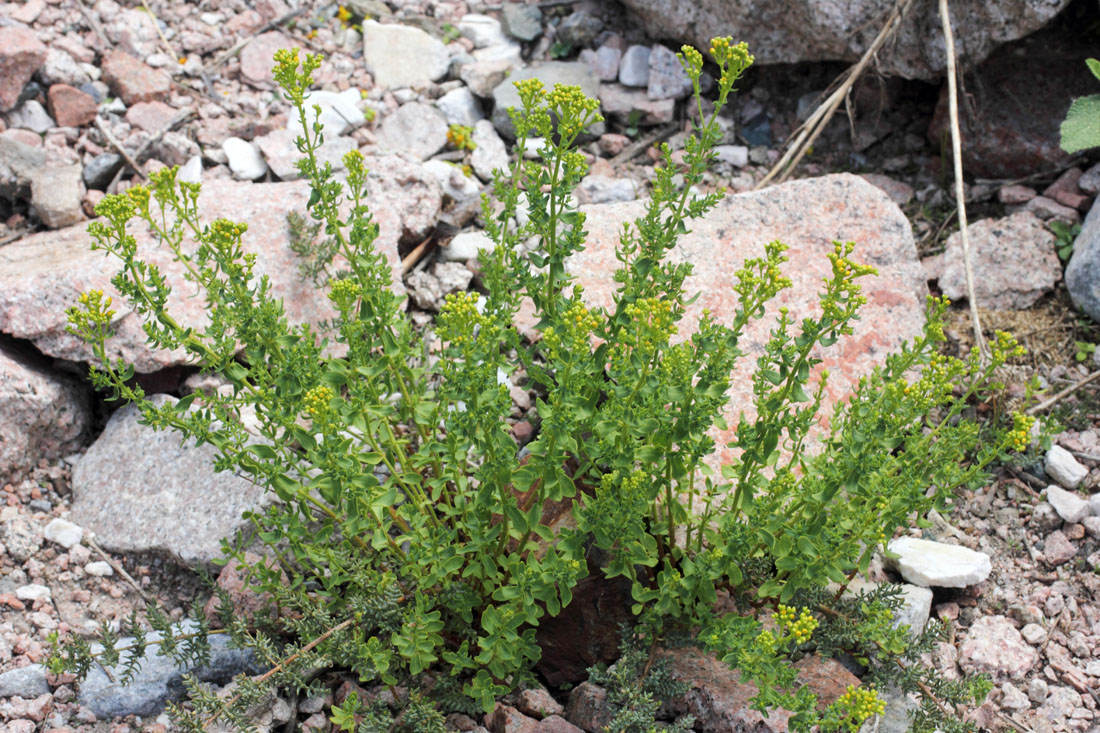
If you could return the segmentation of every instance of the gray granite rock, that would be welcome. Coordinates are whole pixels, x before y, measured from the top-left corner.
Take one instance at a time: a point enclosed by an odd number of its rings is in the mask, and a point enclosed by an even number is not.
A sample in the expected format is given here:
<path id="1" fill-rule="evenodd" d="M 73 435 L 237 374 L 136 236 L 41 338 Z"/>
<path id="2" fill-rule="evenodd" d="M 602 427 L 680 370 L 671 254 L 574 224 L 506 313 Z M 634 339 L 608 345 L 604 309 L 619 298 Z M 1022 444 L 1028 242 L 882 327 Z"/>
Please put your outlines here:
<path id="1" fill-rule="evenodd" d="M 107 152 L 96 156 L 84 166 L 82 175 L 86 188 L 91 189 L 105 191 L 123 164 L 121 155 L 111 152 Z"/>
<path id="2" fill-rule="evenodd" d="M 663 99 L 680 99 L 689 95 L 692 91 L 692 85 L 691 81 L 674 52 L 662 45 L 653 46 L 649 55 L 649 74 L 647 86 L 647 94 L 650 99 L 658 100 Z"/>
<path id="3" fill-rule="evenodd" d="M 211 658 L 207 665 L 191 670 L 179 669 L 171 659 L 157 655 L 157 645 L 149 647 L 141 661 L 139 671 L 129 684 L 123 685 L 118 682 L 120 667 L 112 668 L 110 678 L 99 666 L 94 666 L 79 687 L 78 702 L 101 718 L 120 718 L 128 715 L 155 716 L 161 712 L 168 701 L 182 699 L 186 693 L 182 677 L 188 670 L 203 682 L 225 684 L 235 675 L 242 672 L 255 673 L 257 669 L 250 652 L 229 648 L 225 635 L 210 636 Z M 194 633 L 198 625 L 188 620 L 178 626 L 179 633 Z M 156 632 L 151 632 L 146 636 L 149 641 L 159 640 L 162 636 Z M 117 646 L 124 646 L 135 641 L 130 637 L 123 637 Z"/>
<path id="4" fill-rule="evenodd" d="M 1057 486 L 1050 485 L 1043 492 L 1047 501 L 1052 505 L 1062 519 L 1068 523 L 1077 523 L 1092 513 L 1089 502 L 1077 494 L 1063 489 Z"/>
<path id="5" fill-rule="evenodd" d="M 1074 489 L 1081 483 L 1088 474 L 1088 469 L 1077 461 L 1071 453 L 1060 446 L 1054 445 L 1047 453 L 1044 460 L 1044 469 L 1048 476 L 1067 489 Z"/>
<path id="6" fill-rule="evenodd" d="M 55 127 L 56 123 L 43 106 L 35 100 L 31 99 L 26 101 L 6 114 L 8 127 L 26 129 L 38 133 L 44 133 Z"/>
<path id="7" fill-rule="evenodd" d="M 498 132 L 507 139 L 514 139 L 515 133 L 507 109 L 521 106 L 519 95 L 513 83 L 526 79 L 539 78 L 548 91 L 556 84 L 579 86 L 584 94 L 591 98 L 597 98 L 599 91 L 599 83 L 591 69 L 586 64 L 578 62 L 554 62 L 532 64 L 529 68 L 515 70 L 507 79 L 496 86 L 493 91 L 494 108 L 492 114 L 492 121 Z M 590 128 L 592 134 L 598 135 L 603 133 L 603 122 Z"/>
<path id="8" fill-rule="evenodd" d="M 44 150 L 26 144 L 16 139 L 13 133 L 0 133 L 0 197 L 10 201 L 29 199 L 31 180 L 34 173 L 46 164 L 46 156 Z"/>
<path id="9" fill-rule="evenodd" d="M 619 82 L 625 86 L 632 87 L 644 87 L 648 85 L 649 77 L 649 67 L 650 47 L 642 45 L 634 45 L 627 48 L 620 61 L 618 77 Z"/>
<path id="10" fill-rule="evenodd" d="M 509 2 L 502 5 L 502 28 L 511 36 L 522 41 L 531 41 L 542 35 L 542 10 L 536 5 Z"/>
<path id="11" fill-rule="evenodd" d="M 140 413 L 134 406 L 127 406 L 114 413 L 103 432 L 74 468 L 72 520 L 94 534 L 105 549 L 118 552 L 155 552 L 165 554 L 187 566 L 206 566 L 220 556 L 220 540 L 250 528 L 250 523 L 240 517 L 244 511 L 261 510 L 268 501 L 263 488 L 230 472 L 214 473 L 213 464 L 219 453 L 210 445 L 195 446 L 192 442 L 181 443 L 179 434 L 169 430 L 157 431 L 139 423 Z M 156 404 L 175 404 L 175 398 L 166 395 L 153 395 Z"/>
<path id="12" fill-rule="evenodd" d="M 897 558 L 887 558 L 887 565 L 899 572 L 906 581 L 922 587 L 947 587 L 962 588 L 982 582 L 988 577 L 992 569 L 989 555 L 962 547 L 913 538 L 906 537 L 892 540 L 887 547 Z"/>
<path id="13" fill-rule="evenodd" d="M 470 157 L 471 166 L 479 178 L 487 182 L 492 180 L 493 171 L 497 169 L 507 169 L 509 162 L 509 155 L 504 142 L 498 134 L 492 123 L 486 120 L 480 120 L 475 124 L 472 136 L 472 141 L 475 147 Z"/>
<path id="14" fill-rule="evenodd" d="M 0 673 L 0 698 L 8 698 L 16 696 L 26 699 L 34 698 L 40 695 L 49 694 L 50 690 L 47 680 L 47 670 L 42 664 L 31 664 L 26 666 Z"/>
<path id="15" fill-rule="evenodd" d="M 403 105 L 383 120 L 378 136 L 379 145 L 383 150 L 406 153 L 420 160 L 425 160 L 441 150 L 446 144 L 448 124 L 442 112 L 433 106 L 420 102 L 410 102 Z"/>
<path id="16" fill-rule="evenodd" d="M 473 93 L 465 87 L 460 87 L 445 94 L 438 99 L 435 104 L 443 114 L 448 124 L 457 124 L 471 127 L 484 117 L 480 104 Z"/>
<path id="17" fill-rule="evenodd" d="M 0 430 L 0 485 L 21 478 L 43 458 L 51 459 L 60 458 L 79 448 L 90 426 L 89 393 L 73 380 L 62 377 L 39 357 L 0 343 L 0 414 L 3 426 Z"/>
<path id="18" fill-rule="evenodd" d="M 1065 271 L 1065 283 L 1074 305 L 1096 321 L 1100 321 L 1100 206 L 1093 206 L 1086 217 L 1081 230 L 1074 242 L 1073 252 Z"/>
<path id="19" fill-rule="evenodd" d="M 474 231 L 460 232 L 446 244 L 438 249 L 438 257 L 445 262 L 464 262 L 477 257 L 479 252 L 483 250 L 492 251 L 495 246 L 494 242 L 482 232 Z"/>
<path id="20" fill-rule="evenodd" d="M 597 36 L 603 28 L 603 23 L 599 18 L 584 10 L 578 10 L 561 20 L 556 29 L 555 39 L 562 43 L 566 44 L 575 50 L 592 46 Z"/>
<path id="21" fill-rule="evenodd" d="M 84 192 L 81 164 L 58 166 L 48 166 L 32 173 L 31 182 L 31 203 L 42 222 L 50 229 L 58 229 L 84 222 L 85 217 L 82 206 Z"/>

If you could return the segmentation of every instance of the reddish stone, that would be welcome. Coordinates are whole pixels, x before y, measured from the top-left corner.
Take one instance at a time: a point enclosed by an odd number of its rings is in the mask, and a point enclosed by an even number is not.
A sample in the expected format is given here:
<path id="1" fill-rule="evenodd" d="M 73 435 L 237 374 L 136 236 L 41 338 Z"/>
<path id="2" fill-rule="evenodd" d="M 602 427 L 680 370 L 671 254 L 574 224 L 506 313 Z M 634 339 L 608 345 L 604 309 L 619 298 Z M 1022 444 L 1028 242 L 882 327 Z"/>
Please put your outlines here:
<path id="1" fill-rule="evenodd" d="M 534 426 L 527 420 L 520 420 L 515 423 L 512 428 L 512 435 L 518 444 L 525 445 L 531 440 L 534 434 Z"/>
<path id="2" fill-rule="evenodd" d="M 148 132 L 155 133 L 166 127 L 173 119 L 176 113 L 174 108 L 162 102 L 153 101 L 151 102 L 140 102 L 130 107 L 127 111 L 125 117 L 131 126 Z"/>
<path id="3" fill-rule="evenodd" d="M 497 702 L 495 709 L 486 718 L 485 723 L 487 728 L 493 733 L 537 733 L 541 730 L 539 722 L 522 714 L 514 708 Z"/>
<path id="4" fill-rule="evenodd" d="M 867 181 L 887 194 L 897 205 L 902 206 L 910 202 L 914 195 L 914 190 L 910 185 L 881 174 L 872 173 L 860 174 Z"/>
<path id="5" fill-rule="evenodd" d="M 597 141 L 601 152 L 608 157 L 612 157 L 619 154 L 630 142 L 630 138 L 625 135 L 614 133 L 608 133 L 601 136 Z"/>
<path id="6" fill-rule="evenodd" d="M 563 706 L 559 703 L 544 689 L 537 688 L 524 690 L 520 693 L 517 699 L 517 707 L 524 713 L 540 719 L 555 715 L 561 715 L 564 711 Z"/>
<path id="7" fill-rule="evenodd" d="M 272 607 L 271 599 L 266 594 L 257 594 L 247 579 L 247 568 L 241 567 L 236 560 L 230 560 L 222 569 L 216 581 L 216 586 L 228 594 L 236 615 L 242 616 L 250 622 L 256 614 Z M 205 616 L 214 628 L 221 628 L 222 624 L 217 612 L 220 601 L 218 594 L 214 594 L 207 603 L 204 609 Z M 246 553 L 245 560 L 250 567 L 262 561 L 262 557 L 254 553 Z"/>
<path id="8" fill-rule="evenodd" d="M 1071 225 L 1080 222 L 1080 216 L 1077 210 L 1066 206 L 1045 196 L 1037 196 L 1024 205 L 1024 210 L 1032 213 L 1042 220 L 1059 220 Z"/>
<path id="9" fill-rule="evenodd" d="M 24 86 L 45 61 L 48 49 L 31 30 L 19 27 L 0 27 L 0 111 L 5 111 L 14 107 Z"/>
<path id="10" fill-rule="evenodd" d="M 587 681 L 582 683 L 572 690 L 570 694 L 566 715 L 568 719 L 586 731 L 601 731 L 611 722 L 613 715 L 607 700 L 607 693 L 605 689 Z"/>
<path id="11" fill-rule="evenodd" d="M 11 18 L 21 23 L 29 25 L 34 22 L 45 8 L 45 0 L 25 0 L 23 6 L 19 8 L 11 14 Z"/>
<path id="12" fill-rule="evenodd" d="M 243 80 L 259 88 L 265 89 L 274 87 L 274 80 L 272 69 L 274 65 L 273 56 L 276 51 L 286 48 L 300 48 L 299 44 L 284 34 L 278 31 L 270 31 L 254 38 L 245 46 L 240 55 L 240 72 Z"/>
<path id="13" fill-rule="evenodd" d="M 1048 198 L 1056 198 L 1058 193 L 1081 193 L 1078 184 L 1083 174 L 1083 170 L 1073 166 L 1065 171 L 1041 193 Z"/>
<path id="14" fill-rule="evenodd" d="M 1074 209 L 1080 212 L 1086 212 L 1089 210 L 1092 198 L 1089 194 L 1060 191 L 1054 193 L 1054 200 L 1058 203 L 1071 209 Z"/>
<path id="15" fill-rule="evenodd" d="M 1033 189 L 1026 186 L 1016 184 L 1001 187 L 998 192 L 998 198 L 999 202 L 1005 205 L 1016 205 L 1025 204 L 1029 201 L 1037 196 L 1037 192 Z"/>
<path id="16" fill-rule="evenodd" d="M 115 50 L 104 55 L 101 64 L 103 81 L 129 106 L 140 102 L 161 101 L 167 96 L 170 89 L 171 79 L 167 73 L 153 68 L 124 52 Z"/>
<path id="17" fill-rule="evenodd" d="M 97 104 L 92 96 L 67 84 L 53 84 L 48 91 L 48 105 L 51 113 L 58 125 L 64 127 L 79 127 L 90 123 L 95 119 L 97 112 Z"/>
<path id="18" fill-rule="evenodd" d="M 851 687 L 857 687 L 862 683 L 835 658 L 826 658 L 815 654 L 804 657 L 794 664 L 799 680 L 817 695 L 819 709 L 832 704 Z"/>
<path id="19" fill-rule="evenodd" d="M 1045 562 L 1052 566 L 1062 565 L 1075 557 L 1078 549 L 1073 545 L 1061 530 L 1056 530 L 1046 537 L 1044 543 L 1044 549 L 1042 557 Z"/>
<path id="20" fill-rule="evenodd" d="M 585 733 L 582 729 L 574 725 L 564 718 L 557 715 L 553 715 L 541 721 L 537 729 L 539 733 Z"/>

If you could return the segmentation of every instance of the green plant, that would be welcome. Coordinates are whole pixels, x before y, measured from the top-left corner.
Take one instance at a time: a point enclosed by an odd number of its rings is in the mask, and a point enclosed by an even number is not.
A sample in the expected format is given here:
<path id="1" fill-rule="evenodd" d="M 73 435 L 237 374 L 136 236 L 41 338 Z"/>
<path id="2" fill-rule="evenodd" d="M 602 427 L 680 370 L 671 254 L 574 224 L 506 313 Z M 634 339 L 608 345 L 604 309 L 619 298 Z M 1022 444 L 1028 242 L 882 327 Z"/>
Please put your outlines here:
<path id="1" fill-rule="evenodd" d="M 1093 357 L 1097 347 L 1097 344 L 1079 341 L 1075 341 L 1076 352 L 1075 357 L 1076 361 L 1083 362 Z"/>
<path id="2" fill-rule="evenodd" d="M 558 59 L 567 58 L 572 55 L 574 50 L 572 44 L 558 40 L 555 40 L 550 46 L 548 50 L 551 58 Z"/>
<path id="3" fill-rule="evenodd" d="M 1063 263 L 1067 262 L 1072 255 L 1075 241 L 1081 230 L 1081 225 L 1078 223 L 1072 225 L 1062 221 L 1052 220 L 1047 224 L 1056 237 L 1056 241 L 1055 245 L 1058 256 Z"/>
<path id="4" fill-rule="evenodd" d="M 461 37 L 461 31 L 455 25 L 448 23 L 444 23 L 441 28 L 443 42 L 449 44 Z"/>
<path id="5" fill-rule="evenodd" d="M 110 358 L 111 300 L 91 291 L 69 313 L 72 331 L 91 344 L 93 384 L 139 406 L 145 422 L 215 446 L 220 470 L 235 470 L 270 489 L 274 503 L 249 517 L 268 556 L 250 565 L 239 542 L 224 547 L 282 612 L 274 629 L 253 629 L 226 609 L 228 633 L 272 666 L 263 682 L 302 689 L 317 668 L 338 667 L 363 683 L 411 691 L 398 711 L 347 703 L 332 713 L 342 727 L 362 716 L 377 728 L 435 724 L 429 708 L 489 710 L 497 697 L 530 679 L 539 620 L 569 605 L 575 583 L 590 573 L 627 577 L 644 634 L 688 631 L 760 686 L 756 706 L 790 708 L 794 730 L 851 728 L 878 700 L 863 692 L 819 715 L 813 695 L 796 685 L 788 659 L 814 650 L 858 649 L 906 691 L 926 692 L 941 711 L 974 699 L 981 684 L 932 688 L 914 673 L 885 601 L 845 607 L 842 592 L 894 530 L 978 481 L 992 459 L 1026 442 L 1030 419 L 1019 416 L 992 440 L 979 442 L 977 425 L 959 417 L 971 397 L 994 386 L 993 374 L 1018 348 L 1005 333 L 994 339 L 992 363 L 940 356 L 946 300 L 929 300 L 925 335 L 864 377 L 849 401 L 834 409 L 817 453 L 809 448 L 827 383 L 817 351 L 849 333 L 864 298 L 858 280 L 873 271 L 851 259 L 853 244 L 835 243 L 817 314 L 799 321 L 782 307 L 753 379 L 755 418 L 742 417 L 735 434 L 739 456 L 716 476 L 707 466 L 743 330 L 789 282 L 781 273 L 785 247 L 774 241 L 736 273 L 737 308 L 727 324 L 706 313 L 688 338 L 676 337 L 691 297 L 682 288 L 692 266 L 664 259 L 690 221 L 716 206 L 722 191 L 694 197 L 723 132 L 715 119 L 751 58 L 744 47 L 716 38 L 709 52 L 717 64 L 717 98 L 706 115 L 699 87 L 703 56 L 687 46 L 679 57 L 694 85 L 698 121 L 678 167 L 665 144 L 644 214 L 621 235 L 614 307 L 589 310 L 564 265 L 585 243 L 585 216 L 569 202 L 588 166 L 575 141 L 600 114 L 575 86 L 546 90 L 534 79 L 516 83 L 522 107 L 509 111 L 518 136 L 513 167 L 497 173 L 482 208 L 487 233 L 498 245 L 481 260 L 484 291 L 449 295 L 436 323 L 440 353 L 427 356 L 390 285 L 390 268 L 373 243 L 378 231 L 363 200 L 366 173 L 357 150 L 345 156 L 346 188 L 316 158 L 323 128 L 307 124 L 306 94 L 320 57 L 277 52 L 275 77 L 303 121 L 299 169 L 312 185 L 309 213 L 327 238 L 310 270 L 323 281 L 335 315 L 330 333 L 291 324 L 241 244 L 246 224 L 198 221 L 198 185 L 179 182 L 172 167 L 151 174 L 149 185 L 104 198 L 89 229 L 96 245 L 123 263 L 112 284 L 142 317 L 152 346 L 186 351 L 204 370 L 221 375 L 229 386 L 161 405 L 147 399 L 128 364 Z M 139 259 L 127 224 L 136 217 L 151 226 L 207 300 L 210 323 L 198 329 L 180 324 L 167 310 L 169 287 L 157 267 Z M 539 392 L 540 432 L 522 461 L 507 426 L 512 400 L 496 376 L 512 369 L 516 353 Z M 175 710 L 185 728 L 198 729 L 215 716 L 239 721 L 244 704 L 261 693 L 260 681 L 240 679 L 235 697 L 223 701 L 192 681 L 190 707 Z M 51 654 L 50 668 L 87 670 L 93 655 L 79 642 Z M 523 298 L 533 302 L 540 339 L 526 343 L 512 324 Z M 557 503 L 572 508 L 576 528 L 553 527 L 543 513 Z M 728 595 L 738 612 L 717 613 L 718 594 Z M 930 725 L 963 730 L 949 711 Z M 524 155 L 531 138 L 542 140 L 533 162 Z M 604 565 L 589 565 L 593 548 L 603 550 Z M 771 608 L 775 631 L 760 623 Z"/>
<path id="6" fill-rule="evenodd" d="M 614 715 L 604 729 L 620 733 L 649 733 L 657 729 L 655 718 L 660 707 L 668 704 L 687 693 L 688 686 L 675 678 L 665 657 L 653 658 L 652 653 L 654 640 L 646 639 L 644 633 L 637 635 L 626 629 L 621 629 L 620 658 L 610 667 L 599 665 L 589 668 L 589 681 L 606 688 L 608 709 Z M 674 733 L 690 733 L 695 719 L 691 716 L 685 716 L 674 724 L 660 729 Z"/>
<path id="7" fill-rule="evenodd" d="M 1075 99 L 1071 105 L 1061 126 L 1061 147 L 1067 152 L 1072 153 L 1095 147 L 1100 146 L 1100 95 L 1089 95 Z M 1090 57 L 1085 61 L 1093 75 L 1100 81 L 1100 61 Z"/>
<path id="8" fill-rule="evenodd" d="M 472 138 L 473 132 L 471 127 L 458 124 L 451 124 L 448 129 L 446 136 L 447 142 L 457 150 L 468 151 L 472 151 L 477 148 Z"/>

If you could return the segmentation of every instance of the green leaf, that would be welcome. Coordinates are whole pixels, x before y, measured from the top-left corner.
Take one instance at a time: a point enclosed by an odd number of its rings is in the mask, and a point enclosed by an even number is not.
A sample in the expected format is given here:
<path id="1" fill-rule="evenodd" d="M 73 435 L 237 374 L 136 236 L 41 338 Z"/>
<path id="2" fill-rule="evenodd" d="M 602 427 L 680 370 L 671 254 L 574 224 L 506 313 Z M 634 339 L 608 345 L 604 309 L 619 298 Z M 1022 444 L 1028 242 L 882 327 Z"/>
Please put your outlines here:
<path id="1" fill-rule="evenodd" d="M 1094 58 L 1086 58 L 1086 63 L 1089 68 L 1097 79 L 1100 80 L 1100 61 Z"/>
<path id="2" fill-rule="evenodd" d="M 1070 108 L 1061 126 L 1061 146 L 1064 151 L 1072 153 L 1100 146 L 1100 95 L 1092 95 L 1075 99 Z"/>

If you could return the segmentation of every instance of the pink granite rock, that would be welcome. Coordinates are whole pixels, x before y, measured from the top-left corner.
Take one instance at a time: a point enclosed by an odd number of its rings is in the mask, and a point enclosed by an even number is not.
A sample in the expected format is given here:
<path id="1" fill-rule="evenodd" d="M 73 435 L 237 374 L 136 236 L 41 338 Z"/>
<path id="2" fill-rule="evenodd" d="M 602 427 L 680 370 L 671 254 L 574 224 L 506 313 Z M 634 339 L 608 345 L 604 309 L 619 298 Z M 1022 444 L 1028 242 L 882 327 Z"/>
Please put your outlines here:
<path id="1" fill-rule="evenodd" d="M 130 106 L 125 115 L 126 120 L 132 127 L 152 133 L 158 132 L 169 124 L 177 112 L 174 108 L 162 102 L 156 101 L 140 102 Z"/>
<path id="2" fill-rule="evenodd" d="M 278 31 L 270 31 L 254 38 L 242 50 L 240 56 L 242 79 L 255 87 L 266 89 L 274 87 L 274 78 L 272 72 L 274 64 L 273 58 L 275 51 L 285 48 L 300 48 L 300 45 L 284 34 Z"/>
<path id="3" fill-rule="evenodd" d="M 524 715 L 514 708 L 498 702 L 492 713 L 486 716 L 486 727 L 493 733 L 538 733 L 540 729 L 540 722 Z"/>
<path id="4" fill-rule="evenodd" d="M 24 86 L 35 72 L 45 61 L 47 54 L 47 48 L 30 29 L 17 27 L 0 27 L 0 111 L 5 111 L 14 107 Z"/>
<path id="5" fill-rule="evenodd" d="M 183 353 L 151 352 L 138 320 L 109 283 L 119 264 L 101 253 L 90 252 L 91 239 L 83 226 L 29 236 L 0 249 L 0 332 L 31 341 L 46 355 L 80 361 L 90 357 L 86 346 L 66 331 L 65 311 L 83 291 L 100 288 L 115 298 L 115 335 L 109 343 L 110 356 L 129 359 L 139 372 L 149 372 L 186 362 Z M 257 254 L 256 274 L 270 276 L 274 295 L 283 299 L 290 322 L 330 320 L 334 315 L 327 299 L 299 274 L 297 256 L 291 251 L 285 215 L 290 211 L 304 212 L 309 190 L 305 182 L 255 184 L 219 180 L 204 185 L 198 208 L 204 222 L 223 217 L 250 224 L 244 239 L 244 251 Z M 414 185 L 378 175 L 368 179 L 368 202 L 381 232 L 375 244 L 395 268 L 399 263 L 397 245 L 409 220 L 418 228 L 425 213 L 415 209 L 425 201 Z M 156 248 L 146 228 L 133 225 L 141 254 L 159 265 L 175 289 L 169 305 L 185 325 L 201 326 L 205 318 L 205 305 L 201 298 L 187 297 L 194 290 L 183 283 L 181 268 L 162 248 Z M 400 170 L 400 164 L 378 159 L 367 159 L 372 171 Z M 394 290 L 403 294 L 403 285 L 397 277 Z M 436 211 L 440 197 L 436 183 L 435 190 Z"/>
<path id="6" fill-rule="evenodd" d="M 122 100 L 127 106 L 141 102 L 162 101 L 167 95 L 170 88 L 171 80 L 167 73 L 153 68 L 123 51 L 110 51 L 103 56 L 101 67 L 103 80 Z"/>
<path id="7" fill-rule="evenodd" d="M 976 298 L 981 307 L 996 309 L 1024 309 L 1030 307 L 1045 293 L 1051 290 L 1061 277 L 1062 271 L 1055 249 L 1055 236 L 1034 215 L 1025 211 L 1000 219 L 986 219 L 971 224 L 969 228 L 970 247 Z M 944 261 L 944 271 L 938 282 L 942 292 L 952 300 L 966 297 L 965 273 L 962 252 L 961 234 L 955 233 L 947 240 Z"/>
<path id="8" fill-rule="evenodd" d="M 35 355 L 17 352 L 14 348 L 0 344 L 0 436 L 0 485 L 19 478 L 43 457 L 51 459 L 63 456 L 77 449 L 89 424 L 88 395 L 74 384 L 53 374 L 41 358 L 33 359 Z"/>
<path id="9" fill-rule="evenodd" d="M 54 84 L 48 90 L 48 101 L 49 109 L 58 125 L 64 127 L 79 127 L 90 123 L 95 119 L 97 112 L 97 106 L 92 96 L 67 84 Z"/>
<path id="10" fill-rule="evenodd" d="M 959 648 L 959 666 L 965 674 L 989 673 L 998 681 L 1008 678 L 1016 680 L 1022 679 L 1038 662 L 1039 656 L 1035 649 L 1028 645 L 1014 625 L 1005 616 L 983 616 L 975 621 L 968 630 L 965 638 Z"/>
<path id="11" fill-rule="evenodd" d="M 855 175 L 843 174 L 791 182 L 759 191 L 726 197 L 706 218 L 688 223 L 691 230 L 669 254 L 670 261 L 694 263 L 694 272 L 685 283 L 685 292 L 701 295 L 688 309 L 677 338 L 690 338 L 703 308 L 709 309 L 720 321 L 731 321 L 736 303 L 734 274 L 746 258 L 762 256 L 765 243 L 778 239 L 789 246 L 784 272 L 793 284 L 771 303 L 765 317 L 750 324 L 739 345 L 745 353 L 733 375 L 729 403 L 724 413 L 730 430 L 714 432 L 719 448 L 710 460 L 712 467 L 729 461 L 735 453 L 725 444 L 733 440 L 739 414 L 753 415 L 751 376 L 757 358 L 763 351 L 779 307 L 787 306 L 796 320 L 817 312 L 817 295 L 831 267 L 827 256 L 836 240 L 857 242 L 854 258 L 877 267 L 879 275 L 862 280 L 867 301 L 852 334 L 823 352 L 823 367 L 830 371 L 824 410 L 846 395 L 872 367 L 883 364 L 887 354 L 922 333 L 926 284 L 908 221 L 886 194 Z M 619 265 L 614 253 L 623 224 L 643 213 L 643 201 L 582 207 L 587 216 L 588 248 L 567 262 L 567 270 L 576 277 L 590 306 L 610 306 L 616 286 L 611 276 Z M 528 308 L 517 317 L 522 330 L 530 330 L 535 323 Z"/>

